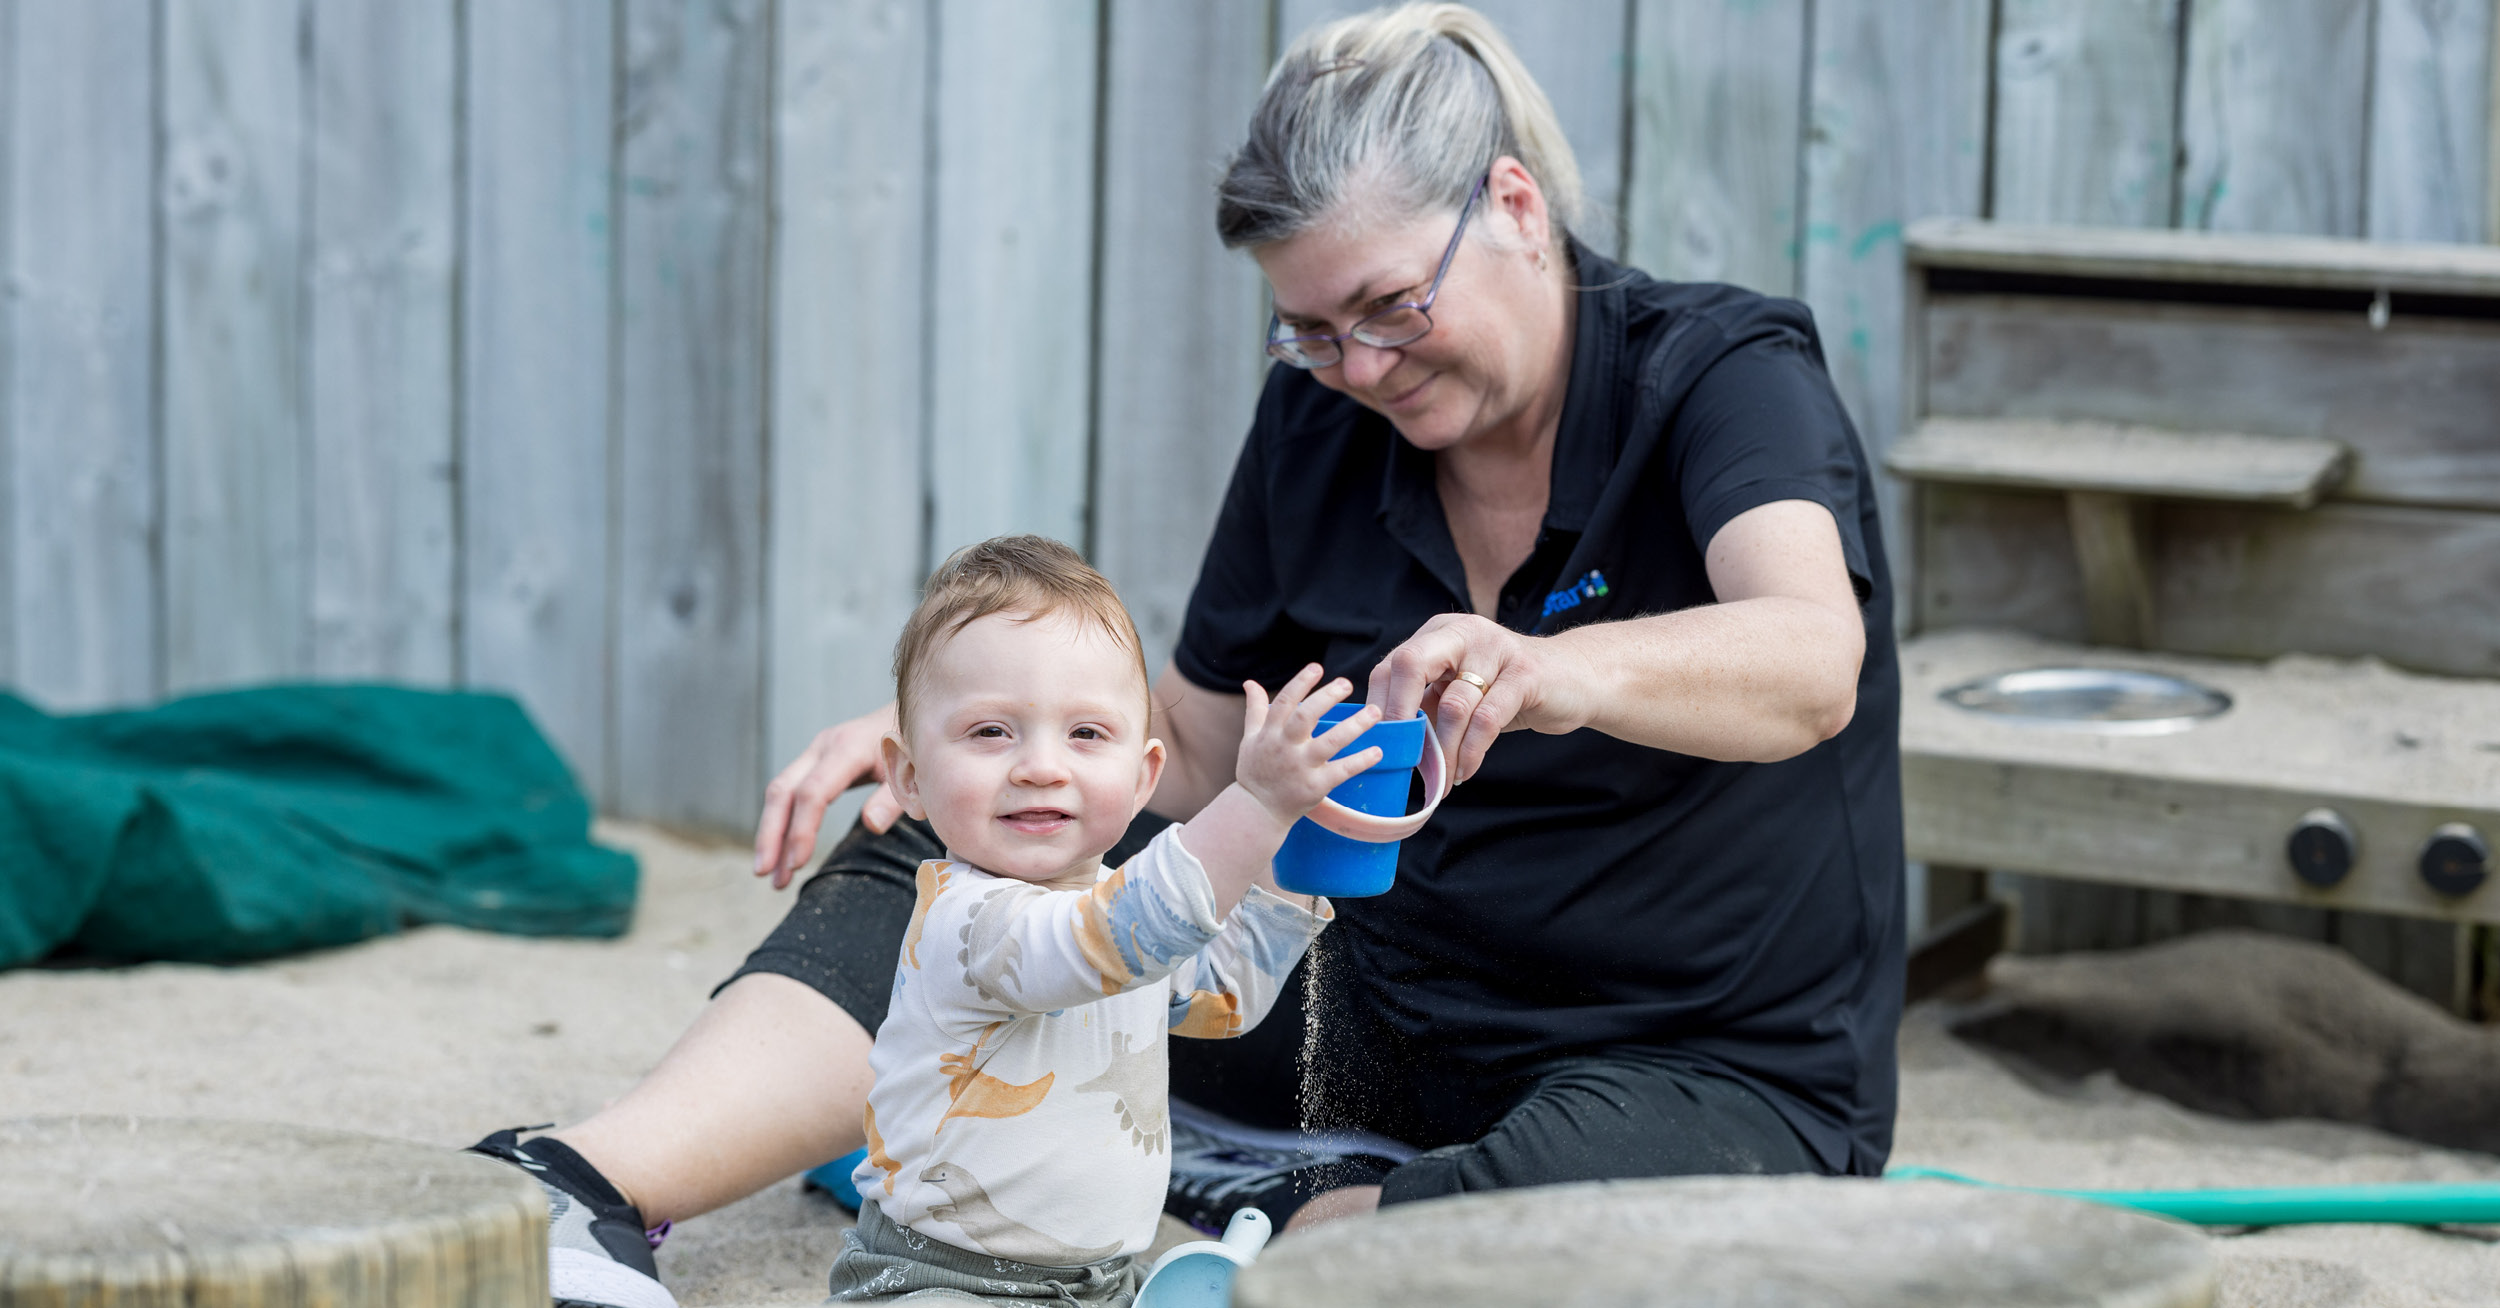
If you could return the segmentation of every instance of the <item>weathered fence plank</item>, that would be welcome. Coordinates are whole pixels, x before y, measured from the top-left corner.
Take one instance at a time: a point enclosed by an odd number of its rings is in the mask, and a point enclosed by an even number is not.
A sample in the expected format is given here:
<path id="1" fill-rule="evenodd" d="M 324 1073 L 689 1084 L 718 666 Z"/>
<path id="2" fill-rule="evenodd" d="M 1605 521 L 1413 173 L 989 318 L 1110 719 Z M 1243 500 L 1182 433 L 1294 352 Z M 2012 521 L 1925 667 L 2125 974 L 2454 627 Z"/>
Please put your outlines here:
<path id="1" fill-rule="evenodd" d="M 2375 13 L 2368 152 L 2367 234 L 2374 239 L 2473 242 L 2489 239 L 2491 216 L 2487 212 L 2487 176 L 2492 152 L 2494 5 L 2491 0 L 2379 0 Z"/>
<path id="2" fill-rule="evenodd" d="M 879 705 L 890 696 L 889 651 L 925 574 L 922 476 L 926 414 L 927 110 L 930 23 L 926 7 L 906 0 L 845 0 L 834 4 L 780 4 L 775 117 L 772 385 L 764 768 L 768 774 L 796 756 L 816 731 Z"/>
<path id="3" fill-rule="evenodd" d="M 1476 7 L 1502 31 L 1551 102 L 1581 171 L 1589 216 L 1579 234 L 1601 252 L 1618 253 L 1624 249 L 1625 106 L 1630 73 L 1626 36 L 1630 28 L 1630 0 L 1478 0 Z"/>
<path id="4" fill-rule="evenodd" d="M 330 0 L 312 11 L 310 268 L 305 348 L 309 351 L 310 668 L 316 676 L 446 682 L 452 677 L 454 600 L 453 293 L 456 42 L 453 0 Z"/>
<path id="5" fill-rule="evenodd" d="M 937 11 L 934 277 L 930 308 L 932 557 L 1001 532 L 1033 532 L 1082 545 L 1086 536 L 1091 386 L 1098 11 L 1091 5 L 1032 5 L 1013 0 L 951 0 Z"/>
<path id="6" fill-rule="evenodd" d="M 241 0 L 222 6 L 173 5 L 162 7 L 162 393 L 166 682 L 171 691 L 301 675 L 307 668 L 306 452 L 303 417 L 304 7 L 300 0 Z"/>
<path id="7" fill-rule="evenodd" d="M 1631 263 L 1662 279 L 1730 282 L 1772 294 L 1793 295 L 1798 289 L 1807 0 L 1773 0 L 1759 4 L 1641 0 L 1635 18 L 1629 181 L 1625 197 L 1627 254 Z"/>
<path id="8" fill-rule="evenodd" d="M 532 4 L 468 6 L 463 50 L 465 171 L 460 310 L 460 676 L 465 684 L 516 693 L 603 805 L 615 804 L 609 753 L 610 355 L 612 228 L 613 9 L 608 0 L 545 0 Z"/>
<path id="9" fill-rule="evenodd" d="M 1995 55 L 1996 106 L 1993 130 L 1991 215 L 1998 220 L 2106 226 L 2167 226 L 2171 222 L 2180 30 L 2178 0 L 2126 0 L 2083 7 L 2061 0 L 2005 0 L 2000 9 Z"/>
<path id="10" fill-rule="evenodd" d="M 2370 0 L 2200 0 L 2191 7 L 2181 121 L 2182 173 L 2177 226 L 2202 229 L 2359 236 L 2363 230 Z"/>
<path id="11" fill-rule="evenodd" d="M 1267 5 L 1259 0 L 1172 7 L 1157 0 L 1113 0 L 1106 78 L 1099 328 L 1095 372 L 1099 389 L 1093 558 L 1119 588 L 1139 626 L 1151 667 L 1160 669 L 1175 641 L 1215 513 L 1267 369 L 1259 344 L 1265 316 L 1264 282 L 1248 254 L 1224 251 L 1214 237 L 1214 183 L 1242 134 L 1266 72 Z"/>
<path id="12" fill-rule="evenodd" d="M 0 155 L 8 165 L 0 183 L 0 355 L 0 431 L 14 448 L 6 462 L 6 614 L 0 632 L 11 634 L 0 667 L 21 691 L 55 708 L 76 709 L 145 699 L 157 690 L 156 471 L 152 360 L 154 329 L 154 73 L 147 36 L 154 22 L 147 0 L 98 0 L 97 4 L 18 4 L 0 49 Z"/>
<path id="13" fill-rule="evenodd" d="M 760 801 L 765 379 L 768 302 L 770 21 L 764 0 L 688 8 L 665 0 L 632 0 L 627 4 L 619 130 L 622 186 L 618 318 L 617 508 L 616 601 L 614 736 L 618 804 L 655 820 L 732 827 L 751 821 Z"/>
<path id="14" fill-rule="evenodd" d="M 1813 12 L 1802 291 L 1815 313 L 1829 371 L 1872 457 L 1878 459 L 1902 424 L 1904 294 L 1901 241 L 1904 224 L 1921 217 L 1977 214 L 1981 207 L 1989 57 L 1987 0 L 1818 0 Z M 1888 550 L 1899 577 L 1904 559 L 1898 483 L 1878 476 Z"/>
<path id="15" fill-rule="evenodd" d="M 17 401 L 12 379 L 12 337 L 6 329 L 15 321 L 4 288 L 15 283 L 12 186 L 16 168 L 15 138 L 24 115 L 6 87 L 0 87 L 0 541 L 13 541 L 16 533 L 15 487 L 15 446 L 20 443 L 12 422 Z M 0 565 L 0 684 L 16 685 L 18 678 L 18 608 L 13 566 Z M 0 71 L 8 72 L 11 87 L 23 84 L 16 70 L 16 0 L 0 0 Z"/>

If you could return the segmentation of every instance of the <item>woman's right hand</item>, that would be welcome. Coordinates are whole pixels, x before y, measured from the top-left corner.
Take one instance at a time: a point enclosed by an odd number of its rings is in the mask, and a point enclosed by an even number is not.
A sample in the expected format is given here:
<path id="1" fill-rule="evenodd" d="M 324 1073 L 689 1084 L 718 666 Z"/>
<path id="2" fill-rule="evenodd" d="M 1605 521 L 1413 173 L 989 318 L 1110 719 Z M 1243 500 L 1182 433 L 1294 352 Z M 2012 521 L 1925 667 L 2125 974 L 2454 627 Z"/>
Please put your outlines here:
<path id="1" fill-rule="evenodd" d="M 896 725 L 895 706 L 890 702 L 878 710 L 821 731 L 801 755 L 777 775 L 767 787 L 755 842 L 757 876 L 771 875 L 775 889 L 783 889 L 812 856 L 827 808 L 848 789 L 872 780 L 879 784 L 863 805 L 860 819 L 872 831 L 882 833 L 902 814 L 901 806 L 884 783 L 879 740 Z"/>

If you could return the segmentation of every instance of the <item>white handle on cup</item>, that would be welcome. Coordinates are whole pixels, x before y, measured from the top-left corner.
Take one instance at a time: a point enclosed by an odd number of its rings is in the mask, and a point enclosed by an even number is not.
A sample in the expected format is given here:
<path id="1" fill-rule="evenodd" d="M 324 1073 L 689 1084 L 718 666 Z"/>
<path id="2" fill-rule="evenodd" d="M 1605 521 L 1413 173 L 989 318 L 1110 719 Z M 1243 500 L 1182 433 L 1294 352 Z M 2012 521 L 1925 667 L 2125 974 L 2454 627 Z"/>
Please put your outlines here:
<path id="1" fill-rule="evenodd" d="M 1425 793 L 1425 803 L 1419 811 L 1399 818 L 1363 813 L 1325 797 L 1308 815 L 1314 824 L 1345 838 L 1367 843 L 1394 843 L 1415 834 L 1428 822 L 1450 789 L 1449 766 L 1429 716 L 1423 717 L 1426 737 L 1420 762 Z"/>

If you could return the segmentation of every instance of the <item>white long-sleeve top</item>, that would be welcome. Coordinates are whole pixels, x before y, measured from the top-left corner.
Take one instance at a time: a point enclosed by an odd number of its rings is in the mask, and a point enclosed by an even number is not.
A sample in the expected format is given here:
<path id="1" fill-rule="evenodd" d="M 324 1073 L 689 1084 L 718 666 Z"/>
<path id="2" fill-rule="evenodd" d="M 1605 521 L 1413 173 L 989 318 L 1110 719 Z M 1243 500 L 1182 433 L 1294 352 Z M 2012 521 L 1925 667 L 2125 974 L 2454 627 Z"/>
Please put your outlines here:
<path id="1" fill-rule="evenodd" d="M 1255 887 L 1221 920 L 1205 869 L 1181 844 L 1177 825 L 1162 832 L 1139 855 L 1084 890 L 1056 890 L 989 874 L 967 863 L 932 859 L 917 870 L 917 904 L 904 940 L 887 1016 L 875 1036 L 866 1123 L 869 1154 L 853 1175 L 860 1192 L 897 1223 L 958 1247 L 1033 1264 L 1069 1267 L 1149 1247 L 1169 1176 L 1167 1034 L 1222 1039 L 1250 1029 L 1271 1009 L 1290 971 L 1333 913 L 1322 899 L 1317 915 Z"/>

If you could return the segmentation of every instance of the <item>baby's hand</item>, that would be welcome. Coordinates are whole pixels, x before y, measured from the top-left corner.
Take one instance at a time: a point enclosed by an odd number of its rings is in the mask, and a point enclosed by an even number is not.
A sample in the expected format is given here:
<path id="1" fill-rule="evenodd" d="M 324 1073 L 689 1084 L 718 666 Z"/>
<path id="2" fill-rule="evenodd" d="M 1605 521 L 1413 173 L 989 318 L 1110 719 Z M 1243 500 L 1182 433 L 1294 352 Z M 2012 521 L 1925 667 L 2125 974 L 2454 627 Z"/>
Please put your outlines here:
<path id="1" fill-rule="evenodd" d="M 1342 677 L 1313 692 L 1323 670 L 1314 662 L 1280 688 L 1272 703 L 1257 682 L 1245 682 L 1245 729 L 1236 764 L 1236 781 L 1271 814 L 1288 823 L 1307 814 L 1334 788 L 1379 762 L 1383 752 L 1375 746 L 1343 759 L 1332 758 L 1379 720 L 1379 710 L 1369 704 L 1319 736 L 1312 735 L 1322 713 L 1351 694 L 1351 683 Z"/>

